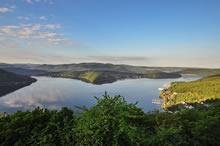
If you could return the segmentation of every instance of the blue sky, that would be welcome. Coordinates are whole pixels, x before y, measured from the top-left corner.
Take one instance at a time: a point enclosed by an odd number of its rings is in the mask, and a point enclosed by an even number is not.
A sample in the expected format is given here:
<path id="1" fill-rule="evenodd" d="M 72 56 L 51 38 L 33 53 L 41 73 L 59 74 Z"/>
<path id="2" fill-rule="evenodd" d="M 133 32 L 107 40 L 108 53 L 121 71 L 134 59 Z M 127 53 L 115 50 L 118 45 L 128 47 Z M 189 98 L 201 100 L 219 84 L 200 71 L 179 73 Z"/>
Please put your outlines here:
<path id="1" fill-rule="evenodd" d="M 153 66 L 179 66 L 202 67 L 211 67 L 220 68 L 220 0 L 0 0 L 0 62 L 15 63 L 48 63 L 53 64 L 68 63 L 91 62 L 97 62 Z"/>

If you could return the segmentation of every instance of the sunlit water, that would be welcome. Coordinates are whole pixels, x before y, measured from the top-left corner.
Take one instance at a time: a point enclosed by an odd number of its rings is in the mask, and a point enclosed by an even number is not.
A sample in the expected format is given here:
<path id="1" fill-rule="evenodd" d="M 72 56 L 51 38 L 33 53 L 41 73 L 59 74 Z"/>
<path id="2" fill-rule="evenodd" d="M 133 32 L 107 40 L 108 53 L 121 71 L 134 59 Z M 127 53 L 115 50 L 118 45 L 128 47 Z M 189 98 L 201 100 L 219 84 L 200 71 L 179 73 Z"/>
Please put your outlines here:
<path id="1" fill-rule="evenodd" d="M 42 77 L 35 77 L 38 81 L 29 86 L 16 91 L 0 98 L 0 112 L 7 112 L 11 113 L 17 110 L 32 110 L 37 107 L 52 109 L 59 109 L 63 107 L 67 107 L 74 108 L 74 106 L 83 106 L 89 107 L 96 104 L 96 100 L 93 96 L 102 97 L 105 91 L 112 96 L 120 94 L 120 95 L 124 96 L 128 103 L 135 103 L 137 100 L 138 102 L 137 106 L 143 109 L 144 112 L 152 111 L 158 106 L 153 104 L 152 103 L 152 99 L 159 98 L 159 92 L 158 88 L 166 86 L 170 83 L 176 81 L 189 81 L 198 79 L 201 77 L 192 77 L 187 76 L 176 79 L 133 79 L 121 80 L 114 83 L 101 85 L 95 85 L 87 83 L 77 80 L 58 78 Z"/>

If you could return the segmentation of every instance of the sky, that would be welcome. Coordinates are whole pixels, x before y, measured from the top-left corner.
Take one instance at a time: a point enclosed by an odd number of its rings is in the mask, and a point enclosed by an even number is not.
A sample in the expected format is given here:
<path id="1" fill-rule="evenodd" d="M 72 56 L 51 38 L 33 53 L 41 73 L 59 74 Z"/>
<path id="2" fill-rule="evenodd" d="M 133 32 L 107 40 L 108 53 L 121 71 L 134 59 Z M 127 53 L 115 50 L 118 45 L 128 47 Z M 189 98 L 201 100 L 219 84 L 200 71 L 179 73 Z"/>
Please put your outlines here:
<path id="1" fill-rule="evenodd" d="M 168 66 L 191 67 L 199 67 L 220 68 L 220 0 L 0 0 L 0 62 L 7 63 L 24 63 L 47 64 L 62 64 L 86 62 L 95 62 L 121 64 L 139 65 L 144 66 Z"/>

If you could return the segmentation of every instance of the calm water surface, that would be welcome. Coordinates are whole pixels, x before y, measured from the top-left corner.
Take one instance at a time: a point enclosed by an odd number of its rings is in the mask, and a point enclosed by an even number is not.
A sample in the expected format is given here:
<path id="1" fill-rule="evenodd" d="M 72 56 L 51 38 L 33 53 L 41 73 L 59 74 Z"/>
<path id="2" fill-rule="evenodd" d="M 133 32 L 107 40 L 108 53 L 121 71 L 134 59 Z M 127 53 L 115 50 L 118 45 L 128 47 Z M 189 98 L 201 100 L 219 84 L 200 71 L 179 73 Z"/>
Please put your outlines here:
<path id="1" fill-rule="evenodd" d="M 179 81 L 187 81 L 199 79 L 201 77 L 193 77 L 185 76 L 178 79 L 130 79 L 118 81 L 114 83 L 110 84 L 99 85 L 95 85 L 76 80 L 59 78 L 41 77 L 35 77 L 38 81 L 29 86 L 16 91 L 0 98 L 0 112 L 7 112 L 12 113 L 18 110 L 32 110 L 37 107 L 52 109 L 59 109 L 63 107 L 68 107 L 73 108 L 74 106 L 78 106 L 85 105 L 86 107 L 90 107 L 96 103 L 94 96 L 101 97 L 106 90 L 111 96 L 120 94 L 120 95 L 124 96 L 128 103 L 134 103 L 138 100 L 138 104 L 137 106 L 141 108 L 146 112 L 154 110 L 158 106 L 153 104 L 152 103 L 152 99 L 159 98 L 159 93 L 158 88 L 162 87 L 166 87 L 170 82 Z"/>

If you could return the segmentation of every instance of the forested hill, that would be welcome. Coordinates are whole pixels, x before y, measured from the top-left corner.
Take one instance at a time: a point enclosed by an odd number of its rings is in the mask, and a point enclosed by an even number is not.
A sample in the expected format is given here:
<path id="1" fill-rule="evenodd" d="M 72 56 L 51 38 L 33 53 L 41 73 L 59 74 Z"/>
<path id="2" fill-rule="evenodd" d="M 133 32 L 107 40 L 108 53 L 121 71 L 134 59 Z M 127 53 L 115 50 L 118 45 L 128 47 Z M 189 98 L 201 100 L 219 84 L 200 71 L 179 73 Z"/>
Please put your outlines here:
<path id="1" fill-rule="evenodd" d="M 71 71 L 71 72 L 76 71 L 85 71 L 92 70 L 111 71 L 128 72 L 137 73 L 156 72 L 176 72 L 182 70 L 186 68 L 176 67 L 159 67 L 141 66 L 123 65 L 107 63 L 84 63 L 74 64 L 76 63 L 70 64 L 60 64 L 56 65 L 46 64 L 1 64 L 0 62 L 0 68 L 19 68 L 28 69 L 41 70 L 50 72 L 54 72 Z"/>
<path id="2" fill-rule="evenodd" d="M 211 76 L 220 74 L 220 69 L 214 69 L 200 68 L 186 68 L 188 69 L 183 69 L 183 70 L 176 72 L 182 74 L 196 75 L 207 76 Z"/>
<path id="3" fill-rule="evenodd" d="M 86 71 L 62 72 L 50 72 L 42 74 L 40 75 L 45 76 L 58 77 L 75 79 L 82 80 L 82 81 L 94 84 L 102 84 L 115 82 L 115 81 L 123 79 L 128 79 L 145 78 L 159 79 L 166 78 L 177 78 L 181 77 L 181 75 L 176 73 L 155 72 L 143 73 L 145 74 L 128 72 L 110 71 L 102 71 L 100 70 L 96 71 L 92 70 L 90 71 Z"/>
<path id="4" fill-rule="evenodd" d="M 32 78 L 27 76 L 18 75 L 4 70 L 0 69 L 0 85 L 4 83 L 14 83 L 18 82 L 16 83 L 23 82 L 30 82 L 36 80 Z"/>
<path id="5" fill-rule="evenodd" d="M 161 94 L 164 100 L 164 106 L 167 107 L 171 107 L 171 106 L 185 103 L 188 104 L 195 103 L 199 103 L 207 101 L 211 101 L 220 100 L 220 75 L 214 75 L 216 76 L 212 76 L 201 79 L 195 81 L 187 82 L 176 82 L 172 83 L 168 90 L 164 90 Z"/>
<path id="6" fill-rule="evenodd" d="M 21 75 L 33 76 L 41 73 L 45 73 L 47 72 L 43 70 L 33 69 L 28 69 L 16 67 L 5 67 L 7 68 L 2 68 L 3 70 L 14 73 Z"/>
<path id="7" fill-rule="evenodd" d="M 18 74 L 26 74 L 35 75 L 39 73 L 48 72 L 66 72 L 85 71 L 89 71 L 93 70 L 98 71 L 98 70 L 103 71 L 113 71 L 131 73 L 141 73 L 141 74 L 153 72 L 165 72 L 169 73 L 186 74 L 192 75 L 207 76 L 215 75 L 220 74 L 220 69 L 197 68 L 181 67 L 163 67 L 143 66 L 122 65 L 117 64 L 103 63 L 84 63 L 74 64 L 76 63 L 70 64 L 60 64 L 56 65 L 46 64 L 10 64 L 0 63 L 0 68 L 7 69 Z"/>
<path id="8" fill-rule="evenodd" d="M 19 75 L 5 71 L 0 69 L 0 97 L 7 94 L 12 92 L 21 88 L 29 85 L 33 83 L 34 82 L 36 82 L 36 79 L 32 78 L 27 76 Z"/>

